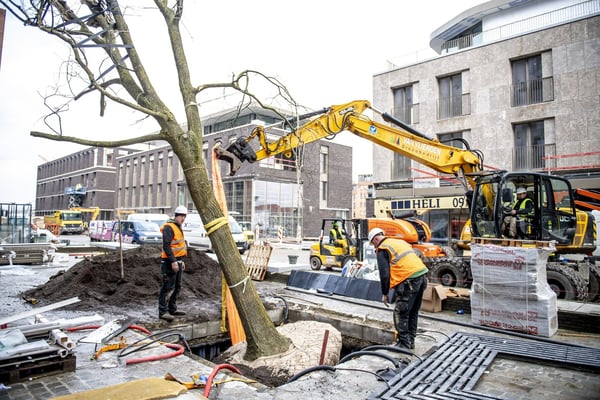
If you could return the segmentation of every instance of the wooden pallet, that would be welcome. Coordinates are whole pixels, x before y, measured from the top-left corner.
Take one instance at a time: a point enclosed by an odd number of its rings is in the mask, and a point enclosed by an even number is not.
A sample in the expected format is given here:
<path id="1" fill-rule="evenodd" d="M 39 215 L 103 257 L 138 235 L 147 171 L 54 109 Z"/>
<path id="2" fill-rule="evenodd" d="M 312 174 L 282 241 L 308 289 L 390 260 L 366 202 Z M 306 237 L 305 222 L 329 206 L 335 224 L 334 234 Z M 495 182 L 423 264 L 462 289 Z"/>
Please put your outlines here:
<path id="1" fill-rule="evenodd" d="M 264 280 L 268 269 L 268 265 L 269 261 L 273 248 L 269 245 L 260 245 L 256 244 L 251 247 L 247 256 L 245 264 L 251 279 L 255 280 L 260 281 Z"/>
<path id="2" fill-rule="evenodd" d="M 495 238 L 475 237 L 471 239 L 471 244 L 490 244 L 499 246 L 514 247 L 527 247 L 531 248 L 533 247 L 537 248 L 550 247 L 551 243 L 547 241 L 526 240 L 505 238 Z"/>
<path id="3" fill-rule="evenodd" d="M 43 357 L 39 359 L 29 359 L 25 358 L 21 361 L 12 362 L 8 365 L 0 365 L 0 383 L 7 384 L 24 381 L 29 379 L 75 371 L 76 369 L 76 356 L 72 354 L 62 358 L 58 355 L 51 357 Z"/>

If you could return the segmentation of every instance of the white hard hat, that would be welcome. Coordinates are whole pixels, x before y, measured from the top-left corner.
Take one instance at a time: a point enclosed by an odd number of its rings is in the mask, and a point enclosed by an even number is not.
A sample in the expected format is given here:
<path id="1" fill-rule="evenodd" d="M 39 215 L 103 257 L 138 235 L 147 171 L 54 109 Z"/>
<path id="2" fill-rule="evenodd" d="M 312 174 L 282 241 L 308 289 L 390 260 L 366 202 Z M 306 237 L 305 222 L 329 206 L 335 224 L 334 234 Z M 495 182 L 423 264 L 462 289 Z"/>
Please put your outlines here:
<path id="1" fill-rule="evenodd" d="M 528 193 L 527 192 L 526 188 L 522 187 L 518 187 L 516 191 L 516 194 Z"/>
<path id="2" fill-rule="evenodd" d="M 380 234 L 384 234 L 384 231 L 380 228 L 374 228 L 370 230 L 368 234 L 368 242 L 371 243 L 373 238 L 378 235 Z"/>
<path id="3" fill-rule="evenodd" d="M 179 206 L 175 208 L 174 213 L 176 215 L 187 215 L 188 212 L 186 207 L 182 206 Z"/>

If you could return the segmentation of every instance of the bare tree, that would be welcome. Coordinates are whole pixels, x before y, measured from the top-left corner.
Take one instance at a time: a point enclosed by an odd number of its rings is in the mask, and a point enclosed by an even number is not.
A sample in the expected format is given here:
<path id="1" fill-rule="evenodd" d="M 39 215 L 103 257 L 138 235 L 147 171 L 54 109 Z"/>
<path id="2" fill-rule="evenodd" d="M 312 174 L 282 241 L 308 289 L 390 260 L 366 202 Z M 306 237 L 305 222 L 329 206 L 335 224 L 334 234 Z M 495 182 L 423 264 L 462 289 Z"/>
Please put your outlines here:
<path id="1" fill-rule="evenodd" d="M 104 115 L 106 102 L 111 101 L 127 107 L 155 120 L 160 127 L 159 132 L 121 140 L 90 140 L 64 134 L 60 126 L 49 133 L 35 131 L 30 133 L 34 137 L 100 147 L 116 147 L 158 140 L 167 141 L 180 161 L 192 199 L 203 221 L 209 223 L 224 216 L 212 190 L 202 152 L 202 125 L 196 101 L 200 92 L 214 88 L 232 89 L 242 94 L 245 102 L 250 99 L 278 113 L 277 109 L 267 106 L 248 90 L 250 77 L 259 77 L 273 84 L 282 96 L 291 101 L 287 92 L 280 82 L 256 71 L 247 70 L 233 77 L 231 82 L 214 83 L 197 86 L 192 84 L 180 30 L 184 0 L 154 0 L 156 8 L 164 18 L 177 74 L 182 103 L 185 109 L 185 125 L 180 122 L 159 96 L 136 49 L 125 17 L 117 0 L 84 0 L 69 2 L 65 0 L 34 0 L 18 3 L 12 0 L 0 0 L 0 4 L 25 24 L 39 29 L 68 44 L 72 59 L 67 63 L 69 79 L 77 77 L 85 81 L 88 88 L 72 95 L 74 99 L 93 93 L 100 93 L 100 114 Z M 237 307 L 247 338 L 246 360 L 285 352 L 289 347 L 289 340 L 278 333 L 266 312 L 247 272 L 229 229 L 227 224 L 210 235 L 210 239 Z"/>

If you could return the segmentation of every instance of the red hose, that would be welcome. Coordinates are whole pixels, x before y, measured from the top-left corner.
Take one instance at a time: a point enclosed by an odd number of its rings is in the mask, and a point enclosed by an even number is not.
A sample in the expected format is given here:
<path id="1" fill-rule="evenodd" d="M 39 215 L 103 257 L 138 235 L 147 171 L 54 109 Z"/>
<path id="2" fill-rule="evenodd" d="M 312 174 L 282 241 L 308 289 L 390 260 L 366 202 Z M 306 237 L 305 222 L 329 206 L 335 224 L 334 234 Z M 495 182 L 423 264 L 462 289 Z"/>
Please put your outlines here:
<path id="1" fill-rule="evenodd" d="M 152 332 L 145 328 L 144 327 L 133 324 L 134 325 L 131 325 L 127 328 L 130 329 L 140 331 L 149 335 L 153 334 L 152 333 Z"/>
<path id="2" fill-rule="evenodd" d="M 175 357 L 182 354 L 184 351 L 184 346 L 178 344 L 170 343 L 166 343 L 165 346 L 172 349 L 177 349 L 176 351 L 169 353 L 152 356 L 134 359 L 130 359 L 126 360 L 125 365 L 137 364 L 138 363 L 161 360 Z"/>
<path id="3" fill-rule="evenodd" d="M 97 329 L 101 327 L 100 325 L 84 325 L 86 326 L 82 326 L 67 328 L 66 330 L 69 332 L 73 332 L 81 330 L 86 330 Z"/>
<path id="4" fill-rule="evenodd" d="M 69 332 L 73 332 L 82 330 L 86 330 L 97 329 L 101 327 L 101 325 L 85 325 L 87 326 L 82 326 L 67 328 L 66 330 Z M 141 326 L 133 324 L 128 327 L 128 329 L 137 330 L 150 335 L 152 332 Z"/>
<path id="5" fill-rule="evenodd" d="M 228 364 L 220 364 L 215 367 L 207 379 L 206 385 L 203 394 L 204 397 L 208 398 L 211 390 L 212 382 L 219 370 L 224 369 L 228 369 L 236 373 L 241 375 L 241 373 L 235 366 Z"/>

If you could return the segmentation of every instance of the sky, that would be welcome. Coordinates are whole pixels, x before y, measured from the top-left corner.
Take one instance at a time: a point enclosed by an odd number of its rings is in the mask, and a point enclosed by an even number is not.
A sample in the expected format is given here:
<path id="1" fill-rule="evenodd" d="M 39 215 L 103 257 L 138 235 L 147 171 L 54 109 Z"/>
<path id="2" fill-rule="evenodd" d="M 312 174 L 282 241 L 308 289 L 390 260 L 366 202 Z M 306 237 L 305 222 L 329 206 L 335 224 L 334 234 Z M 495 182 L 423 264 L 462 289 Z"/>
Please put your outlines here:
<path id="1" fill-rule="evenodd" d="M 351 0 L 305 0 L 297 3 L 272 0 L 247 1 L 241 0 L 201 1 L 185 0 L 182 30 L 193 82 L 197 85 L 216 82 L 229 82 L 232 76 L 244 70 L 252 69 L 277 78 L 288 90 L 303 112 L 360 99 L 372 100 L 372 75 L 389 70 L 388 61 L 415 54 L 428 54 L 430 34 L 452 18 L 485 1 L 479 0 L 433 0 L 407 1 L 373 0 L 366 2 Z M 64 80 L 69 50 L 57 39 L 32 27 L 25 27 L 7 11 L 2 58 L 0 64 L 0 202 L 35 203 L 37 165 L 82 150 L 84 146 L 30 137 L 30 131 L 50 132 L 61 127 L 64 135 L 112 140 L 132 137 L 155 132 L 158 125 L 113 102 L 108 103 L 104 117 L 99 116 L 99 94 L 91 93 L 76 101 L 68 101 L 63 97 L 52 97 L 51 107 L 66 104 L 60 118 L 48 115 L 50 110 L 44 103 L 44 94 L 79 92 L 84 88 L 76 79 Z M 151 1 L 130 1 L 120 0 L 138 51 L 158 92 L 182 123 L 183 110 L 178 95 L 178 84 L 172 68 L 164 24 Z M 353 176 L 372 172 L 372 145 L 363 139 L 341 133 L 335 141 L 353 147 Z M 217 89 L 197 98 L 202 117 L 237 105 L 236 98 Z M 271 105 L 283 107 L 264 86 L 253 80 L 253 89 Z"/>

